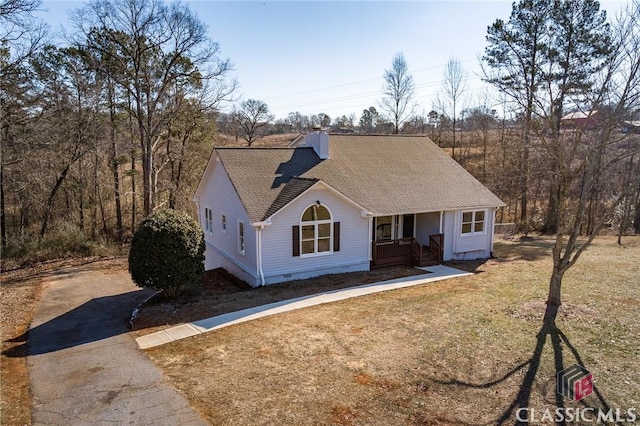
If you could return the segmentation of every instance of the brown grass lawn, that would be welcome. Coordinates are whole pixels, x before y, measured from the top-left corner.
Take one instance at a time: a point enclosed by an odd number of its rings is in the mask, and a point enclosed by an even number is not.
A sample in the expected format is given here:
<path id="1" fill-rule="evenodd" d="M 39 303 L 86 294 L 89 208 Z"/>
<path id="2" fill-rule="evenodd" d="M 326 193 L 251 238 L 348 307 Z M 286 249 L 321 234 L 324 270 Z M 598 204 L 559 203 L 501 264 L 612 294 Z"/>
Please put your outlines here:
<path id="1" fill-rule="evenodd" d="M 201 292 L 183 294 L 175 301 L 154 300 L 147 304 L 141 311 L 133 325 L 135 337 L 143 335 L 178 324 L 183 323 L 280 301 L 358 285 L 367 284 L 401 277 L 425 274 L 425 272 L 416 268 L 400 266 L 369 271 L 330 275 L 297 281 L 293 281 L 252 289 L 247 283 L 236 278 L 221 269 L 205 272 Z"/>
<path id="2" fill-rule="evenodd" d="M 169 380 L 211 424 L 383 424 L 495 424 L 501 417 L 513 424 L 516 408 L 597 407 L 640 408 L 640 316 L 640 237 L 628 237 L 620 248 L 610 236 L 597 239 L 564 280 L 564 303 L 556 322 L 558 329 L 538 342 L 537 335 L 541 328 L 550 266 L 548 256 L 551 240 L 537 239 L 521 242 L 499 241 L 495 247 L 497 258 L 482 264 L 457 264 L 461 267 L 475 267 L 477 275 L 362 297 L 260 319 L 148 350 L 146 354 L 164 370 Z M 581 362 L 594 375 L 596 391 L 578 404 L 555 396 L 555 371 Z"/>
<path id="3" fill-rule="evenodd" d="M 22 336 L 28 329 L 35 305 L 39 297 L 41 274 L 31 269 L 2 274 L 0 290 L 0 310 L 2 349 L 3 353 L 0 357 L 0 425 L 26 425 L 31 423 L 29 383 L 26 362 L 26 350 L 19 354 L 10 357 L 5 355 L 4 351 L 17 350 L 23 343 Z"/>

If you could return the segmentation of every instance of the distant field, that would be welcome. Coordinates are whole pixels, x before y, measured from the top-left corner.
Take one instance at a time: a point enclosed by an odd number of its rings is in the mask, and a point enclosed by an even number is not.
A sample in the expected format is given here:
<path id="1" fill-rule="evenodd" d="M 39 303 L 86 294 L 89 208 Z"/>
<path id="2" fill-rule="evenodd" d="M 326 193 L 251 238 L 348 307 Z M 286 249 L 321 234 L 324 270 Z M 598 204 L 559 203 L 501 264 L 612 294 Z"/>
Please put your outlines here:
<path id="1" fill-rule="evenodd" d="M 335 424 L 339 425 L 444 424 L 494 424 L 501 420 L 513 425 L 517 408 L 541 410 L 559 407 L 640 409 L 640 316 L 640 237 L 626 237 L 621 248 L 612 237 L 600 237 L 567 275 L 564 284 L 564 302 L 557 319 L 558 329 L 537 339 L 541 326 L 550 267 L 550 239 L 496 242 L 495 252 L 498 258 L 482 263 L 462 263 L 457 266 L 476 269 L 477 275 L 343 301 L 258 320 L 159 347 L 146 352 L 165 372 L 170 381 L 211 424 Z M 596 392 L 577 403 L 555 395 L 555 371 L 581 362 L 594 375 Z"/>
<path id="2" fill-rule="evenodd" d="M 270 135 L 259 139 L 252 144 L 252 147 L 285 147 L 299 135 L 298 133 L 286 133 L 288 134 Z M 247 147 L 247 141 L 241 137 L 237 139 L 232 135 L 222 134 L 218 134 L 214 142 L 214 146 Z"/>

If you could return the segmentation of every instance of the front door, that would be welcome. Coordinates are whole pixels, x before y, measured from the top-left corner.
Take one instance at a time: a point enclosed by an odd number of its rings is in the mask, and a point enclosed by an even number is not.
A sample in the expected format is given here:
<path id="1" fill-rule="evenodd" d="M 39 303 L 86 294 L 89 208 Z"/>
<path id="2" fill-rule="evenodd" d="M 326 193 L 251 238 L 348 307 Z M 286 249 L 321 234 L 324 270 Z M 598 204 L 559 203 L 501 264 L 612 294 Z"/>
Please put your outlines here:
<path id="1" fill-rule="evenodd" d="M 414 237 L 414 225 L 415 215 L 413 214 L 403 215 L 402 230 L 402 237 L 405 238 L 409 238 Z"/>

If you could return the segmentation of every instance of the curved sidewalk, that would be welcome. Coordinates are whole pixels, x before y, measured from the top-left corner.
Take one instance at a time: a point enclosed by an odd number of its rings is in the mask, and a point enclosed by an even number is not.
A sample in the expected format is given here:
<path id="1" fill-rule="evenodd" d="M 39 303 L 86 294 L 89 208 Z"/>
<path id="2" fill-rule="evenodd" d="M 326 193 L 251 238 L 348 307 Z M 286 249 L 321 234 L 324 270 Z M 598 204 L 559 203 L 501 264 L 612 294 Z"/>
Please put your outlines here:
<path id="1" fill-rule="evenodd" d="M 420 268 L 429 273 L 427 274 L 402 278 L 330 291 L 308 296 L 291 299 L 250 308 L 180 325 L 144 336 L 138 337 L 136 341 L 141 349 L 151 348 L 182 339 L 237 324 L 268 316 L 304 308 L 370 294 L 407 287 L 474 274 L 442 265 Z"/>

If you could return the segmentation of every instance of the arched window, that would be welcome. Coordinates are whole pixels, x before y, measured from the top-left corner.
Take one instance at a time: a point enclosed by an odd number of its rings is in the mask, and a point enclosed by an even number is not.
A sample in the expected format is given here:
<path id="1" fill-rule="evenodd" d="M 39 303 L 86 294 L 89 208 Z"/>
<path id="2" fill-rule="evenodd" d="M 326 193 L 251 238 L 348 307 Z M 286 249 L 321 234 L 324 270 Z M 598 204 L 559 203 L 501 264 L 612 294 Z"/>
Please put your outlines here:
<path id="1" fill-rule="evenodd" d="M 302 216 L 300 226 L 300 251 L 301 255 L 310 255 L 314 254 L 327 253 L 331 252 L 333 245 L 332 218 L 328 209 L 322 205 L 318 204 L 314 204 L 306 209 Z"/>

